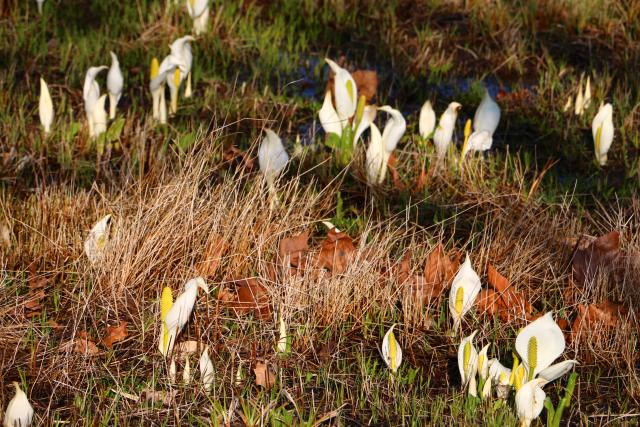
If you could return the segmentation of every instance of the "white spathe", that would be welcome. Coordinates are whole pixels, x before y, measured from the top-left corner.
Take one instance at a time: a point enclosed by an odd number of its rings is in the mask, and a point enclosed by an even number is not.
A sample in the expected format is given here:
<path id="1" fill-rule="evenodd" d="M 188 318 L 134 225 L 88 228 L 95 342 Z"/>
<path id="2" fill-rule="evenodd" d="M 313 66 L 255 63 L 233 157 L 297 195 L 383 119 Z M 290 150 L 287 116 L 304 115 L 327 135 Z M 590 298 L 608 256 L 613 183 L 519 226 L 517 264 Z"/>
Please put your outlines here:
<path id="1" fill-rule="evenodd" d="M 84 250 L 90 262 L 94 264 L 99 260 L 102 255 L 108 240 L 108 237 L 112 216 L 111 214 L 107 214 L 94 224 L 84 244 Z"/>
<path id="2" fill-rule="evenodd" d="M 382 352 L 383 358 L 385 362 L 389 368 L 394 374 L 398 369 L 401 364 L 402 360 L 402 350 L 396 339 L 395 335 L 393 332 L 395 325 L 393 325 L 386 333 L 383 339 L 382 346 Z"/>
<path id="3" fill-rule="evenodd" d="M 457 355 L 458 366 L 463 387 L 469 387 L 469 394 L 476 396 L 477 394 L 477 390 L 476 375 L 478 367 L 478 352 L 473 344 L 473 340 L 478 331 L 476 330 L 470 335 L 464 338 L 459 345 Z"/>
<path id="4" fill-rule="evenodd" d="M 40 78 L 40 86 L 39 109 L 39 115 L 40 121 L 44 129 L 44 133 L 47 134 L 50 132 L 54 117 L 54 112 L 53 105 L 49 90 L 47 85 L 44 79 Z"/>
<path id="5" fill-rule="evenodd" d="M 123 89 L 124 79 L 120 67 L 118 59 L 115 53 L 111 51 L 110 54 L 112 62 L 107 75 L 107 88 L 109 96 L 109 118 L 114 120 L 117 104 L 121 97 Z"/>
<path id="6" fill-rule="evenodd" d="M 30 426 L 33 420 L 34 410 L 29 402 L 26 394 L 21 389 L 18 382 L 13 382 L 15 389 L 15 395 L 9 402 L 5 411 L 3 423 L 3 427 L 26 427 Z"/>
<path id="7" fill-rule="evenodd" d="M 565 339 L 561 329 L 553 319 L 551 311 L 543 316 L 535 320 L 520 331 L 516 338 L 515 346 L 517 351 L 520 356 L 528 375 L 528 380 L 535 378 L 537 374 L 550 366 L 563 352 L 565 348 Z"/>
<path id="8" fill-rule="evenodd" d="M 344 125 L 347 121 L 341 121 L 338 115 L 333 106 L 332 102 L 331 91 L 326 91 L 324 101 L 319 113 L 319 119 L 322 126 L 326 134 L 333 133 L 341 137 Z"/>
<path id="9" fill-rule="evenodd" d="M 385 125 L 382 135 L 382 140 L 385 151 L 390 155 L 395 149 L 398 143 L 406 131 L 406 122 L 400 111 L 396 110 L 386 104 L 378 109 L 381 111 L 387 112 L 391 116 Z"/>
<path id="10" fill-rule="evenodd" d="M 435 112 L 430 101 L 428 99 L 423 105 L 420 111 L 419 120 L 419 133 L 422 138 L 426 139 L 430 137 L 434 130 L 436 125 L 436 117 Z"/>
<path id="11" fill-rule="evenodd" d="M 499 124 L 501 113 L 500 107 L 492 98 L 487 89 L 485 89 L 484 96 L 475 113 L 473 121 L 473 127 L 474 131 L 487 131 L 492 136 Z"/>
<path id="12" fill-rule="evenodd" d="M 325 58 L 325 60 L 335 74 L 334 79 L 334 92 L 337 114 L 342 121 L 347 120 L 355 114 L 357 106 L 358 99 L 356 83 L 350 73 L 329 58 Z"/>
<path id="13" fill-rule="evenodd" d="M 45 0 L 36 0 L 37 4 L 38 13 L 41 15 L 43 10 L 43 4 Z"/>
<path id="14" fill-rule="evenodd" d="M 488 349 L 491 344 L 489 343 L 482 348 L 478 354 L 477 367 L 478 371 L 478 375 L 485 381 L 489 376 L 489 360 L 487 355 Z"/>
<path id="15" fill-rule="evenodd" d="M 199 361 L 200 376 L 206 391 L 209 392 L 213 386 L 214 378 L 214 369 L 213 364 L 209 356 L 208 351 L 209 346 L 207 345 L 204 349 Z"/>
<path id="16" fill-rule="evenodd" d="M 434 143 L 438 159 L 444 159 L 447 153 L 450 143 L 451 143 L 457 117 L 458 112 L 461 108 L 461 103 L 453 102 L 449 104 L 447 110 L 442 115 L 434 134 Z"/>
<path id="17" fill-rule="evenodd" d="M 614 127 L 612 118 L 613 114 L 612 104 L 608 103 L 599 107 L 599 110 L 592 122 L 592 134 L 594 142 L 595 155 L 598 162 L 602 167 L 607 164 L 607 154 L 612 144 L 614 137 Z"/>
<path id="18" fill-rule="evenodd" d="M 170 57 L 168 66 L 174 65 L 179 68 L 174 68 L 172 73 L 166 72 L 166 81 L 169 87 L 171 99 L 169 113 L 174 114 L 177 112 L 178 92 L 182 83 L 191 72 L 193 58 L 190 43 L 196 39 L 192 36 L 188 35 L 177 39 L 170 45 L 171 54 L 165 60 Z M 160 66 L 160 74 L 163 70 L 162 64 Z M 188 91 L 191 92 L 191 87 Z"/>
<path id="19" fill-rule="evenodd" d="M 262 141 L 258 150 L 258 157 L 260 170 L 265 177 L 270 186 L 272 186 L 276 178 L 285 167 L 289 161 L 289 157 L 280 137 L 275 132 L 268 128 L 264 128 L 265 136 Z"/>
<path id="20" fill-rule="evenodd" d="M 95 136 L 93 115 L 93 111 L 97 104 L 100 97 L 100 90 L 98 82 L 95 80 L 98 74 L 109 67 L 104 66 L 99 66 L 97 67 L 91 67 L 87 70 L 83 86 L 83 98 L 85 107 L 85 111 L 89 128 L 90 137 Z"/>
<path id="21" fill-rule="evenodd" d="M 100 96 L 95 105 L 92 111 L 93 133 L 93 137 L 97 137 L 103 133 L 107 131 L 107 113 L 105 107 L 107 95 L 105 94 Z"/>
<path id="22" fill-rule="evenodd" d="M 194 34 L 199 35 L 205 33 L 207 30 L 208 21 L 209 17 L 209 9 L 208 0 L 186 0 L 187 10 L 190 16 L 193 20 L 193 30 Z"/>
<path id="23" fill-rule="evenodd" d="M 546 380 L 547 382 L 551 382 L 569 372 L 574 366 L 579 363 L 575 360 L 567 360 L 550 366 L 547 368 L 539 372 L 538 377 Z"/>
<path id="24" fill-rule="evenodd" d="M 177 336 L 182 330 L 186 324 L 194 308 L 199 288 L 203 289 L 205 293 L 209 292 L 208 286 L 205 280 L 201 276 L 188 281 L 185 285 L 185 289 L 183 293 L 178 296 L 167 314 L 165 322 L 168 333 L 167 345 L 160 348 L 162 354 L 165 355 L 171 353 Z"/>
<path id="25" fill-rule="evenodd" d="M 485 130 L 473 132 L 465 142 L 462 151 L 461 156 L 464 160 L 468 152 L 481 151 L 485 151 L 491 148 L 492 144 L 492 137 L 490 133 Z"/>
<path id="26" fill-rule="evenodd" d="M 362 117 L 356 129 L 354 138 L 353 142 L 354 148 L 357 143 L 363 132 L 370 127 L 370 126 L 374 121 L 376 117 L 377 113 L 377 109 L 375 106 L 365 105 L 363 112 Z"/>
<path id="27" fill-rule="evenodd" d="M 494 385 L 495 385 L 497 397 L 501 399 L 506 399 L 508 395 L 511 388 L 510 380 L 511 374 L 511 369 L 505 367 L 500 363 L 498 359 L 494 358 L 489 361 L 489 377 Z"/>
<path id="28" fill-rule="evenodd" d="M 546 395 L 541 387 L 546 384 L 546 380 L 538 378 L 524 384 L 516 394 L 515 398 L 516 410 L 522 427 L 527 427 L 531 425 L 531 422 L 539 416 L 543 408 Z"/>
<path id="29" fill-rule="evenodd" d="M 287 353 L 287 326 L 283 316 L 280 314 L 279 325 L 279 338 L 277 344 L 277 351 L 282 354 Z"/>
<path id="30" fill-rule="evenodd" d="M 463 316 L 471 309 L 481 289 L 481 283 L 479 277 L 472 267 L 469 255 L 467 254 L 465 261 L 460 268 L 453 280 L 449 296 L 449 309 L 454 321 L 454 327 L 459 327 Z"/>
<path id="31" fill-rule="evenodd" d="M 383 182 L 386 175 L 388 157 L 383 144 L 382 136 L 377 126 L 371 122 L 370 129 L 371 138 L 366 153 L 366 164 L 367 180 L 370 185 L 379 185 Z"/>

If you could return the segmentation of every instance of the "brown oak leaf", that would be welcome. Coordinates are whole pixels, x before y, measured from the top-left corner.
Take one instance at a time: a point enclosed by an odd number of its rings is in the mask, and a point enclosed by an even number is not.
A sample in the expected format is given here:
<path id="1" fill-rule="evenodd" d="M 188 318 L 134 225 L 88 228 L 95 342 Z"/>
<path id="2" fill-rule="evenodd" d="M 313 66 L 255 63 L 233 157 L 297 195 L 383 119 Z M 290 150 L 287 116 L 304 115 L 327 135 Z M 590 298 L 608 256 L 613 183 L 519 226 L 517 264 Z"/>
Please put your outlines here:
<path id="1" fill-rule="evenodd" d="M 289 256 L 289 264 L 294 267 L 299 267 L 301 259 L 309 248 L 308 244 L 309 232 L 310 231 L 307 230 L 297 235 L 285 238 L 280 241 L 279 248 L 279 254 L 282 260 Z"/>
<path id="2" fill-rule="evenodd" d="M 225 305 L 230 308 L 234 309 L 237 313 L 242 314 L 253 313 L 258 319 L 265 320 L 271 317 L 270 299 L 266 287 L 257 280 L 253 278 L 238 280 L 233 282 L 236 284 L 236 293 L 235 298 L 225 303 Z"/>
<path id="3" fill-rule="evenodd" d="M 328 231 L 327 237 L 321 246 L 318 256 L 318 262 L 320 266 L 329 270 L 333 273 L 342 273 L 346 271 L 356 251 L 355 247 L 351 238 L 346 234 L 342 232 L 336 232 L 335 227 Z"/>
<path id="4" fill-rule="evenodd" d="M 106 337 L 102 340 L 106 348 L 111 349 L 114 343 L 119 342 L 125 339 L 128 335 L 127 327 L 129 322 L 124 321 L 120 321 L 118 326 L 107 326 L 107 332 Z"/>

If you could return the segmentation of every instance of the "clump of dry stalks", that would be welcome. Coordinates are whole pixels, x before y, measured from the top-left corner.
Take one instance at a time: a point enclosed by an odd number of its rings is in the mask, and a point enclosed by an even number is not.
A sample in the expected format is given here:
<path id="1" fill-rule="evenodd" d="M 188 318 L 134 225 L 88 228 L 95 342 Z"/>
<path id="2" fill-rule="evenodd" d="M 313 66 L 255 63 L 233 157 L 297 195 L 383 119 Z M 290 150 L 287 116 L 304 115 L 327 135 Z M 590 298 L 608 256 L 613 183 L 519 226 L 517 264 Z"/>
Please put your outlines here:
<path id="1" fill-rule="evenodd" d="M 586 227 L 563 203 L 553 209 L 524 201 L 516 194 L 459 193 L 449 204 L 458 213 L 441 223 L 421 229 L 410 220 L 411 205 L 405 215 L 383 220 L 364 217 L 359 235 L 351 235 L 355 249 L 344 272 L 333 273 L 309 261 L 308 268 L 293 271 L 285 267 L 277 252 L 280 240 L 310 230 L 308 260 L 316 256 L 326 231 L 319 221 L 332 217 L 332 189 L 318 189 L 313 181 L 303 184 L 299 177 L 280 180 L 280 204 L 270 203 L 262 177 L 227 170 L 204 154 L 188 156 L 179 170 L 168 169 L 153 178 L 121 189 L 51 187 L 19 200 L 5 194 L 2 199 L 4 249 L 0 259 L 5 269 L 0 304 L 0 369 L 9 380 L 25 372 L 34 391 L 32 397 L 43 411 L 73 411 L 65 403 L 80 390 L 99 394 L 101 380 L 113 381 L 118 389 L 145 379 L 166 382 L 164 361 L 157 355 L 159 296 L 164 285 L 179 293 L 185 281 L 200 274 L 212 236 L 223 241 L 225 251 L 207 279 L 213 294 L 200 297 L 197 309 L 180 340 L 192 339 L 209 344 L 216 369 L 216 394 L 232 386 L 240 362 L 248 367 L 256 360 L 269 360 L 277 364 L 274 353 L 279 315 L 286 319 L 293 338 L 293 358 L 281 363 L 284 381 L 299 365 L 311 371 L 324 360 L 353 357 L 353 342 L 374 348 L 376 337 L 366 325 L 399 322 L 403 325 L 402 341 L 411 364 L 427 364 L 427 359 L 419 350 L 425 343 L 451 341 L 445 335 L 447 322 L 434 328 L 433 321 L 440 316 L 445 297 L 438 297 L 426 307 L 398 277 L 399 262 L 406 257 L 410 275 L 421 269 L 427 256 L 437 245 L 470 253 L 476 270 L 485 277 L 487 262 L 495 266 L 540 312 L 559 309 L 561 318 L 575 315 L 577 305 L 611 299 L 624 302 L 628 314 L 626 321 L 593 339 L 581 336 L 571 342 L 569 356 L 615 366 L 632 396 L 638 394 L 637 356 L 633 346 L 637 336 L 635 311 L 639 301 L 637 257 L 640 241 L 637 232 L 640 206 L 636 200 L 628 209 L 602 216 L 596 225 L 602 230 L 617 229 L 622 233 L 626 256 L 621 283 L 603 272 L 568 306 L 563 297 L 571 272 L 571 249 L 564 243 Z M 221 290 L 246 277 L 258 280 L 266 289 L 271 310 L 262 320 L 234 313 L 218 296 Z M 104 258 L 92 267 L 82 252 L 82 242 L 93 222 L 109 212 L 115 218 Z M 507 342 L 524 318 L 506 326 L 483 317 L 470 320 L 469 329 L 481 322 L 483 339 L 495 336 Z M 108 325 L 129 322 L 127 339 L 115 346 L 114 357 L 99 344 Z M 95 355 L 79 354 L 77 341 L 98 343 Z M 445 349 L 430 356 L 428 362 L 446 367 L 449 355 Z M 119 405 L 113 402 L 90 402 L 97 411 Z M 34 309 L 32 285 L 44 291 Z M 186 409 L 193 403 L 183 394 L 176 402 Z M 141 418 L 159 416 L 150 408 L 137 415 Z"/>

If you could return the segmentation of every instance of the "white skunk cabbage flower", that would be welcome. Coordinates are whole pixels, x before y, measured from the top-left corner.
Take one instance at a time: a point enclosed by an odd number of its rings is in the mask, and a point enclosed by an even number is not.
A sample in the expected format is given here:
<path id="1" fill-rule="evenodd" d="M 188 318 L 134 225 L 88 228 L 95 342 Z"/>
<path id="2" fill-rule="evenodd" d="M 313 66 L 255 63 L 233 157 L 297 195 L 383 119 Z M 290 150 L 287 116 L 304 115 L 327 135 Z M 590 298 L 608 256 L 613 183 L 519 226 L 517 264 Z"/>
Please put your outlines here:
<path id="1" fill-rule="evenodd" d="M 161 124 L 166 124 L 167 120 L 166 102 L 164 92 L 165 82 L 169 80 L 169 77 L 173 77 L 175 84 L 177 72 L 178 82 L 182 70 L 186 70 L 187 67 L 182 58 L 183 57 L 171 54 L 164 58 L 159 66 L 155 57 L 152 61 L 151 70 L 151 78 L 149 87 L 152 94 L 153 102 L 153 112 L 154 118 L 158 119 Z M 173 88 L 177 97 L 177 86 Z"/>
<path id="2" fill-rule="evenodd" d="M 281 139 L 278 135 L 269 128 L 264 128 L 265 134 L 266 134 L 261 143 L 258 152 L 258 157 L 260 170 L 265 177 L 269 185 L 272 186 L 280 173 L 285 167 L 289 160 L 289 158 Z"/>
<path id="3" fill-rule="evenodd" d="M 342 121 L 347 120 L 355 114 L 358 102 L 357 89 L 355 81 L 349 72 L 330 59 L 325 58 L 325 60 L 335 74 L 334 81 L 334 91 L 337 114 Z"/>
<path id="4" fill-rule="evenodd" d="M 436 153 L 438 159 L 444 159 L 447 153 L 450 143 L 451 143 L 457 117 L 458 113 L 462 106 L 456 102 L 451 102 L 445 112 L 441 116 L 433 137 Z"/>
<path id="5" fill-rule="evenodd" d="M 386 174 L 387 164 L 390 157 L 406 130 L 406 121 L 399 111 L 389 106 L 383 106 L 378 109 L 388 113 L 392 116 L 388 120 L 381 135 L 379 129 L 372 123 L 368 125 L 371 129 L 371 140 L 366 153 L 366 158 L 367 178 L 370 185 L 378 185 L 383 182 Z"/>
<path id="6" fill-rule="evenodd" d="M 477 396 L 477 390 L 476 375 L 478 367 L 478 354 L 473 344 L 473 339 L 478 331 L 476 330 L 469 336 L 464 338 L 461 342 L 458 348 L 457 360 L 463 388 L 469 386 L 469 394 L 473 396 Z"/>
<path id="7" fill-rule="evenodd" d="M 489 376 L 489 360 L 487 356 L 488 348 L 490 347 L 490 343 L 485 345 L 478 354 L 477 367 L 478 374 L 481 379 L 486 380 Z"/>
<path id="8" fill-rule="evenodd" d="M 40 78 L 40 86 L 39 109 L 39 115 L 40 121 L 44 129 L 45 135 L 50 133 L 51 127 L 54 117 L 54 112 L 53 105 L 49 90 L 47 85 L 44 79 Z"/>
<path id="9" fill-rule="evenodd" d="M 184 384 L 187 385 L 190 383 L 191 379 L 191 369 L 189 355 L 185 355 L 184 366 L 182 378 Z"/>
<path id="10" fill-rule="evenodd" d="M 501 113 L 500 107 L 493 99 L 485 87 L 484 96 L 475 113 L 473 121 L 473 128 L 475 132 L 486 131 L 492 136 L 499 124 Z"/>
<path id="11" fill-rule="evenodd" d="M 453 280 L 449 296 L 449 309 L 454 321 L 454 328 L 460 327 L 462 318 L 472 307 L 480 291 L 481 287 L 480 279 L 477 274 L 473 269 L 468 253 L 465 260 Z"/>
<path id="12" fill-rule="evenodd" d="M 166 315 L 163 325 L 164 329 L 159 347 L 161 354 L 165 356 L 172 351 L 177 336 L 185 326 L 194 308 L 199 288 L 203 289 L 204 293 L 209 293 L 208 285 L 202 277 L 198 277 L 190 280 L 186 283 L 184 292 L 176 298 L 175 302 L 171 306 Z"/>
<path id="13" fill-rule="evenodd" d="M 468 152 L 479 151 L 485 151 L 490 149 L 492 145 L 492 137 L 490 133 L 485 130 L 473 132 L 465 142 L 461 154 L 461 158 L 464 159 Z"/>
<path id="14" fill-rule="evenodd" d="M 205 390 L 209 393 L 213 385 L 214 377 L 214 369 L 213 364 L 209 356 L 208 351 L 208 344 L 204 349 L 204 350 L 199 360 L 200 377 L 204 385 Z"/>
<path id="15" fill-rule="evenodd" d="M 207 32 L 207 28 L 209 16 L 209 9 L 208 0 L 187 0 L 186 4 L 189 15 L 193 20 L 193 31 L 195 35 L 199 35 L 203 33 Z"/>
<path id="16" fill-rule="evenodd" d="M 189 42 L 196 40 L 193 36 L 188 35 L 177 39 L 170 45 L 171 53 L 167 58 L 171 58 L 170 63 L 179 66 L 173 69 L 173 73 L 166 73 L 166 81 L 169 87 L 171 96 L 170 113 L 174 115 L 177 111 L 178 93 L 179 87 L 191 72 L 192 62 L 192 51 Z M 160 66 L 160 74 L 163 70 L 162 64 Z M 188 92 L 191 92 L 190 87 Z"/>
<path id="17" fill-rule="evenodd" d="M 115 119 L 116 107 L 118 102 L 122 94 L 124 81 L 117 56 L 114 52 L 110 52 L 112 62 L 107 75 L 107 88 L 109 96 L 109 102 L 110 108 L 109 119 Z"/>
<path id="18" fill-rule="evenodd" d="M 176 382 L 177 374 L 177 368 L 176 363 L 174 358 L 171 358 L 170 367 L 169 365 L 168 375 L 169 379 L 172 384 Z"/>
<path id="19" fill-rule="evenodd" d="M 522 360 L 525 369 L 528 376 L 525 381 L 530 381 L 536 377 L 540 372 L 548 368 L 565 350 L 565 339 L 562 331 L 553 319 L 551 311 L 543 316 L 535 320 L 520 331 L 516 338 L 515 347 Z"/>
<path id="20" fill-rule="evenodd" d="M 90 231 L 89 235 L 84 244 L 84 250 L 90 262 L 94 264 L 99 260 L 102 255 L 108 240 L 110 226 L 112 218 L 111 214 L 108 214 L 95 223 Z"/>
<path id="21" fill-rule="evenodd" d="M 96 67 L 91 67 L 87 70 L 83 86 L 83 98 L 85 106 L 85 111 L 89 128 L 90 137 L 94 137 L 96 134 L 94 128 L 94 119 L 93 112 L 97 104 L 100 97 L 100 90 L 99 85 L 96 80 L 98 73 L 108 68 L 105 66 L 100 66 Z"/>
<path id="22" fill-rule="evenodd" d="M 485 400 L 491 397 L 492 387 L 492 379 L 491 377 L 487 377 L 484 383 L 481 393 L 481 397 L 484 401 Z"/>
<path id="23" fill-rule="evenodd" d="M 592 134 L 594 142 L 595 153 L 598 163 L 602 166 L 606 165 L 607 161 L 607 154 L 612 144 L 614 137 L 614 127 L 612 118 L 613 112 L 612 104 L 608 103 L 599 108 L 599 110 L 592 122 Z"/>
<path id="24" fill-rule="evenodd" d="M 107 113 L 105 109 L 105 105 L 107 96 L 105 93 L 104 95 L 100 96 L 94 106 L 92 112 L 93 132 L 93 136 L 96 137 L 107 131 Z"/>
<path id="25" fill-rule="evenodd" d="M 521 427 L 528 427 L 534 419 L 538 418 L 543 408 L 546 395 L 541 387 L 546 384 L 546 380 L 539 378 L 537 378 L 526 383 L 518 390 L 515 397 L 516 411 L 521 423 Z"/>
<path id="26" fill-rule="evenodd" d="M 283 354 L 288 353 L 288 347 L 287 326 L 284 320 L 284 316 L 280 315 L 279 324 L 279 338 L 277 344 L 277 349 L 278 353 Z"/>
<path id="27" fill-rule="evenodd" d="M 387 105 L 386 105 L 379 108 L 380 111 L 384 111 L 390 114 L 391 117 L 388 120 L 382 133 L 382 139 L 385 150 L 390 155 L 395 149 L 398 143 L 406 131 L 406 122 L 400 111 L 397 110 Z"/>
<path id="28" fill-rule="evenodd" d="M 371 133 L 371 137 L 369 145 L 366 152 L 366 164 L 367 180 L 370 185 L 379 185 L 383 182 L 386 175 L 388 156 L 384 146 L 381 133 L 375 124 L 371 123 L 370 127 Z"/>
<path id="29" fill-rule="evenodd" d="M 324 101 L 319 113 L 319 119 L 321 124 L 323 128 L 327 134 L 332 133 L 337 134 L 340 138 L 342 135 L 343 123 L 348 122 L 345 120 L 341 121 L 337 113 L 333 107 L 332 102 L 331 91 L 326 91 Z"/>
<path id="30" fill-rule="evenodd" d="M 333 100 L 336 106 L 335 109 L 332 102 L 332 95 L 330 91 L 326 92 L 323 104 L 318 114 L 320 122 L 324 130 L 327 135 L 334 134 L 341 139 L 347 130 L 347 127 L 350 132 L 349 137 L 354 147 L 362 134 L 370 125 L 375 119 L 377 109 L 373 106 L 365 106 L 365 98 L 362 94 L 358 99 L 358 93 L 355 81 L 349 72 L 345 69 L 340 67 L 333 61 L 327 58 L 326 61 L 334 73 Z"/>
<path id="31" fill-rule="evenodd" d="M 160 65 L 158 59 L 154 57 L 151 62 L 150 73 L 150 83 L 149 87 L 152 95 L 152 115 L 155 120 L 160 120 L 160 104 L 161 102 L 160 97 L 164 98 L 164 94 L 162 89 L 164 88 L 164 83 L 165 77 L 159 78 L 159 67 Z"/>
<path id="32" fill-rule="evenodd" d="M 569 372 L 574 366 L 579 363 L 575 360 L 567 360 L 550 366 L 547 368 L 539 372 L 538 377 L 544 379 L 548 382 L 551 382 Z"/>
<path id="33" fill-rule="evenodd" d="M 489 361 L 489 377 L 496 387 L 496 391 L 498 398 L 502 399 L 506 399 L 508 395 L 511 388 L 511 369 L 504 367 L 495 357 Z"/>
<path id="34" fill-rule="evenodd" d="M 4 415 L 3 426 L 6 427 L 26 427 L 30 426 L 33 420 L 34 410 L 29 402 L 26 394 L 21 389 L 18 382 L 13 382 L 15 389 L 15 394 L 8 404 Z"/>
<path id="35" fill-rule="evenodd" d="M 585 111 L 591 103 L 591 91 L 590 76 L 587 77 L 586 87 L 583 93 L 582 88 L 582 83 L 584 74 L 581 76 L 575 103 L 574 114 L 579 116 L 583 115 Z"/>
<path id="36" fill-rule="evenodd" d="M 390 370 L 394 373 L 396 373 L 402 361 L 402 350 L 397 341 L 393 331 L 395 324 L 387 331 L 383 339 L 382 346 L 382 353 L 383 359 Z"/>
<path id="37" fill-rule="evenodd" d="M 36 0 L 37 4 L 37 9 L 39 14 L 42 15 L 43 8 L 43 4 L 45 0 Z"/>
<path id="38" fill-rule="evenodd" d="M 420 112 L 419 119 L 419 133 L 422 139 L 426 140 L 431 136 L 434 131 L 436 124 L 436 116 L 431 103 L 428 99 L 423 105 Z"/>

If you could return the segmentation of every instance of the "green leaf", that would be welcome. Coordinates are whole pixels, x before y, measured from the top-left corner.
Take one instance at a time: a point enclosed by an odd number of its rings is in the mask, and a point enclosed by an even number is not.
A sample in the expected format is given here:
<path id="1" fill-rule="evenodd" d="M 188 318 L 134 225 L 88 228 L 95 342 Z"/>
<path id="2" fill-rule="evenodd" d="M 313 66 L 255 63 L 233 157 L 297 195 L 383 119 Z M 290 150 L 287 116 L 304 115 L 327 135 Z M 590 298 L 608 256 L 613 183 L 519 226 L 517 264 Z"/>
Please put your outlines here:
<path id="1" fill-rule="evenodd" d="M 327 136 L 326 140 L 325 145 L 333 149 L 338 149 L 341 145 L 341 140 L 340 136 L 335 133 L 329 133 Z"/>
<path id="2" fill-rule="evenodd" d="M 109 127 L 106 133 L 106 141 L 110 143 L 119 140 L 126 120 L 122 117 L 117 118 Z"/>

